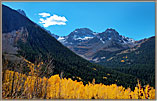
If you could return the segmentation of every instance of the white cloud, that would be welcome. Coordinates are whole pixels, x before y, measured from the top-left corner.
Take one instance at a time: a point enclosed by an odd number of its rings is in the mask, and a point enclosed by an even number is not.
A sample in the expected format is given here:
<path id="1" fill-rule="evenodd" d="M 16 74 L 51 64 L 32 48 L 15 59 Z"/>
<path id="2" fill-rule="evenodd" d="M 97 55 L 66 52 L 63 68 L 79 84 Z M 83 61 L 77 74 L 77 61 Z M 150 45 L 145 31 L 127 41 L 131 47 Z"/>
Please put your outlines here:
<path id="1" fill-rule="evenodd" d="M 50 14 L 48 13 L 39 13 L 39 15 L 42 15 L 40 16 L 45 17 L 50 16 Z"/>
<path id="2" fill-rule="evenodd" d="M 66 25 L 67 19 L 63 16 L 59 16 L 54 14 L 53 16 L 48 15 L 50 16 L 48 17 L 46 15 L 45 15 L 41 17 L 45 17 L 46 16 L 46 18 L 42 18 L 38 19 L 41 21 L 39 23 L 43 24 L 44 27 L 48 27 L 52 25 Z M 39 13 L 42 14 L 46 14 L 44 13 Z M 49 14 L 48 12 L 47 14 Z"/>

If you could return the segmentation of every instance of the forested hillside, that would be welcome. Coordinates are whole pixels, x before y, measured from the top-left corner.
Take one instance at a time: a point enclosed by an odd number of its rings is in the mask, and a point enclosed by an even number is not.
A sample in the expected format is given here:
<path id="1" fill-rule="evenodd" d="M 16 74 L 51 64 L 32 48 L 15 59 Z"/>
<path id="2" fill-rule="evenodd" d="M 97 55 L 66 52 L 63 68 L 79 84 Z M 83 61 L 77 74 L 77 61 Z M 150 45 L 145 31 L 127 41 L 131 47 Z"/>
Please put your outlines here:
<path id="1" fill-rule="evenodd" d="M 110 60 L 100 63 L 106 67 L 108 67 L 113 68 L 113 69 L 124 73 L 129 74 L 136 76 L 136 77 L 141 79 L 143 83 L 141 84 L 149 84 L 154 87 L 155 87 L 155 37 L 152 37 L 145 40 L 144 39 L 142 43 L 137 46 L 133 48 L 127 50 L 121 51 L 123 52 L 118 53 L 110 58 Z"/>

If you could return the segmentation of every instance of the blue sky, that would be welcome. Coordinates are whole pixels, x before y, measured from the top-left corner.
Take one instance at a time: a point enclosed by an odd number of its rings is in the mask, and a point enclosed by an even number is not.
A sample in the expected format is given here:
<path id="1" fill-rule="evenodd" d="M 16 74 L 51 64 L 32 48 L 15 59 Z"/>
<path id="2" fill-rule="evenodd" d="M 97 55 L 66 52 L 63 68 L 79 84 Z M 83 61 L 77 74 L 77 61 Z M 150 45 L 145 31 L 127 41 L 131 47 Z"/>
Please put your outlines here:
<path id="1" fill-rule="evenodd" d="M 75 30 L 77 28 L 89 28 L 95 32 L 102 32 L 106 30 L 108 28 L 112 28 L 116 29 L 119 33 L 121 35 L 132 38 L 136 40 L 140 40 L 141 39 L 150 37 L 155 35 L 155 3 L 153 2 L 3 2 L 1 3 L 13 9 L 20 9 L 24 10 L 27 16 L 33 21 L 49 30 L 53 33 L 60 36 L 64 36 Z"/>

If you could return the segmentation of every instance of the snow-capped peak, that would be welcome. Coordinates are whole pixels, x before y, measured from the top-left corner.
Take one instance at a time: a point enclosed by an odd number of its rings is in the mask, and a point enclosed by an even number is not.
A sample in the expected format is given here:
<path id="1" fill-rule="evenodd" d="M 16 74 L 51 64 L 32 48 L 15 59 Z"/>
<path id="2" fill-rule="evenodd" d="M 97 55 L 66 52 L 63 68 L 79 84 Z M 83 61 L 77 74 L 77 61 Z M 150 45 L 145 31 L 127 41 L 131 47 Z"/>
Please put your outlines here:
<path id="1" fill-rule="evenodd" d="M 80 40 L 78 41 L 83 40 L 87 40 L 93 38 L 95 35 L 92 33 L 94 32 L 87 28 L 78 28 L 80 29 L 76 29 L 68 35 L 68 39 L 69 41 L 72 40 L 77 40 L 75 41 Z"/>

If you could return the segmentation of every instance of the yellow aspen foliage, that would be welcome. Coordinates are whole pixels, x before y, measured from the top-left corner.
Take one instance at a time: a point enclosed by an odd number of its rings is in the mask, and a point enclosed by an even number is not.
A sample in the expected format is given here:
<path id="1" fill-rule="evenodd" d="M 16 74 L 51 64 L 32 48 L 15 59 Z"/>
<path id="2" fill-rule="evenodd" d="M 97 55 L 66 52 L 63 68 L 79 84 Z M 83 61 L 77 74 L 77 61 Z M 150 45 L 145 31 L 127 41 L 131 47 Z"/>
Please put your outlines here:
<path id="1" fill-rule="evenodd" d="M 77 79 L 82 80 L 80 77 L 76 77 Z"/>
<path id="2" fill-rule="evenodd" d="M 107 79 L 107 77 L 103 77 L 103 79 Z"/>
<path id="3" fill-rule="evenodd" d="M 88 84 L 84 85 L 82 81 L 78 82 L 77 80 L 73 81 L 72 79 L 68 78 L 60 78 L 58 74 L 54 75 L 53 75 L 49 78 L 44 77 L 42 78 L 35 75 L 31 75 L 27 76 L 24 74 L 8 70 L 6 70 L 4 80 L 2 84 L 2 95 L 4 99 L 31 99 L 35 98 L 42 99 L 155 99 L 155 90 L 154 88 L 147 85 L 144 87 L 142 87 L 139 82 L 139 81 L 133 92 L 130 88 L 125 89 L 123 86 L 118 86 L 115 84 L 107 85 L 101 84 L 103 83 L 97 84 L 95 83 L 95 79 L 93 79 L 92 83 L 89 82 Z M 13 91 L 11 95 L 11 91 L 12 87 L 13 87 Z M 13 83 L 11 82 L 15 81 L 13 86 L 12 85 Z M 14 80 L 13 79 L 13 78 L 14 74 L 15 76 Z M 15 97 L 11 97 L 12 94 Z"/>
<path id="4" fill-rule="evenodd" d="M 127 58 L 125 59 L 129 58 L 126 56 L 122 58 Z"/>
<path id="5" fill-rule="evenodd" d="M 95 77 L 92 82 L 92 84 L 95 84 Z"/>
<path id="6" fill-rule="evenodd" d="M 96 70 L 96 68 L 93 68 L 93 70 Z"/>
<path id="7" fill-rule="evenodd" d="M 110 75 L 108 72 L 107 75 Z"/>

